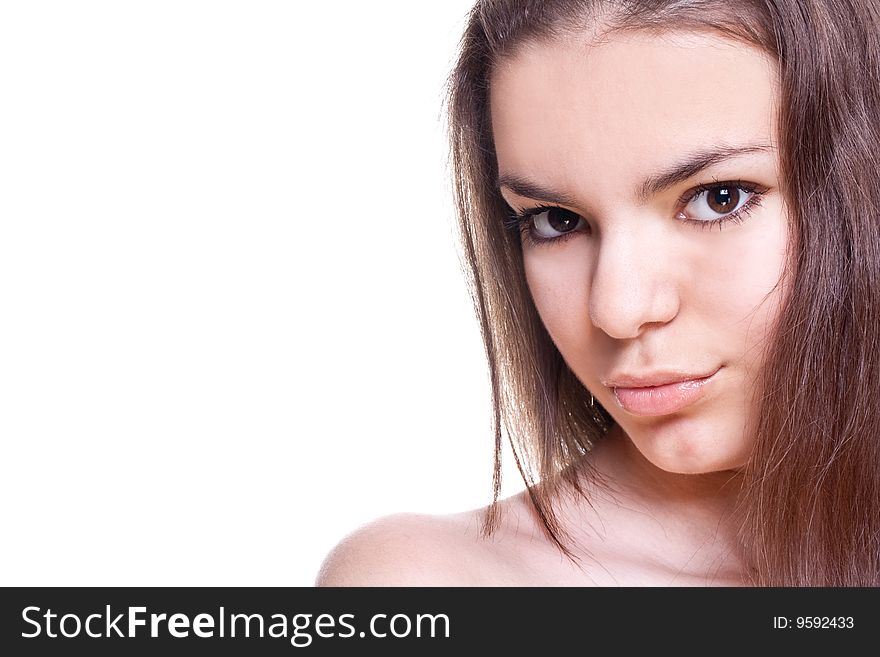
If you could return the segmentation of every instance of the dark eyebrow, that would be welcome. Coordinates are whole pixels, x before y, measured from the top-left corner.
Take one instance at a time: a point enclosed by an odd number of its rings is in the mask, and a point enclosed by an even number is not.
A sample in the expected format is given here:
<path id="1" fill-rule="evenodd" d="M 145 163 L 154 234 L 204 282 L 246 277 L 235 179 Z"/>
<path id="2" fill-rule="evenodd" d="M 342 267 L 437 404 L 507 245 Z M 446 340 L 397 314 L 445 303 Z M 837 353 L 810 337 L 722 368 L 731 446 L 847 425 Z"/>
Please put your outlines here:
<path id="1" fill-rule="evenodd" d="M 739 147 L 721 147 L 694 152 L 679 162 L 656 174 L 649 177 L 638 186 L 635 197 L 643 204 L 652 196 L 692 177 L 701 171 L 724 160 L 750 153 L 772 151 L 773 147 L 768 144 L 755 144 Z M 568 194 L 546 188 L 532 181 L 511 174 L 500 174 L 497 183 L 498 188 L 505 187 L 520 196 L 545 202 L 573 206 L 577 204 L 576 199 Z"/>
<path id="2" fill-rule="evenodd" d="M 498 179 L 497 188 L 505 187 L 509 189 L 519 196 L 535 200 L 563 205 L 573 206 L 577 204 L 574 198 L 566 194 L 546 188 L 538 184 L 518 176 L 507 174 L 501 174 Z"/>
<path id="3" fill-rule="evenodd" d="M 640 185 L 637 194 L 639 201 L 644 203 L 652 196 L 679 183 L 683 182 L 705 169 L 724 160 L 750 153 L 771 151 L 773 147 L 768 144 L 756 144 L 740 147 L 722 147 L 696 152 L 688 156 L 680 162 L 655 175 L 648 178 Z"/>

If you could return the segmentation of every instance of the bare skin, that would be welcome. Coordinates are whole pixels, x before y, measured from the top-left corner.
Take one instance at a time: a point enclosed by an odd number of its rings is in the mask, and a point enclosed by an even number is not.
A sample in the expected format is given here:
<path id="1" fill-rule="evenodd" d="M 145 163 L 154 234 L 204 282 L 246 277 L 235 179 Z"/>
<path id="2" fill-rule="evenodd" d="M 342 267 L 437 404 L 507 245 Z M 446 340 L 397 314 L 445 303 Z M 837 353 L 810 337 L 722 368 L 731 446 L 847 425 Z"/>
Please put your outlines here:
<path id="1" fill-rule="evenodd" d="M 610 434 L 585 457 L 611 488 L 588 485 L 588 499 L 567 496 L 559 502 L 560 515 L 582 565 L 571 564 L 545 535 L 525 493 L 503 500 L 501 528 L 489 539 L 479 536 L 482 509 L 445 516 L 400 515 L 382 519 L 353 533 L 332 552 L 320 571 L 318 585 L 680 585 L 699 586 L 744 585 L 748 581 L 731 514 L 749 453 L 757 403 L 754 384 L 763 364 L 764 348 L 785 292 L 781 279 L 788 246 L 786 214 L 779 188 L 775 125 L 776 83 L 771 63 L 758 49 L 707 34 L 627 34 L 604 40 L 578 38 L 530 44 L 496 66 L 491 83 L 491 118 L 503 198 L 513 210 L 528 217 L 522 243 L 526 282 L 542 322 L 571 370 L 617 422 Z M 642 378 L 668 372 L 715 373 L 698 400 L 673 410 L 647 410 L 622 403 L 617 377 Z M 658 189 L 644 184 L 699 153 L 720 147 L 732 153 Z"/>
<path id="2" fill-rule="evenodd" d="M 735 483 L 720 477 L 713 484 L 707 485 L 697 505 L 689 493 L 664 491 L 633 481 L 632 462 L 643 460 L 631 454 L 632 445 L 620 432 L 612 431 L 607 440 L 598 444 L 591 454 L 594 468 L 614 481 L 614 491 L 590 487 L 590 506 L 578 498 L 565 499 L 560 506 L 561 515 L 576 544 L 580 566 L 567 559 L 547 537 L 525 491 L 500 501 L 501 519 L 499 528 L 489 539 L 479 535 L 484 508 L 443 516 L 400 514 L 383 518 L 360 528 L 342 541 L 326 559 L 315 583 L 321 586 L 745 586 L 735 540 L 727 523 Z M 663 494 L 663 504 L 650 496 Z"/>

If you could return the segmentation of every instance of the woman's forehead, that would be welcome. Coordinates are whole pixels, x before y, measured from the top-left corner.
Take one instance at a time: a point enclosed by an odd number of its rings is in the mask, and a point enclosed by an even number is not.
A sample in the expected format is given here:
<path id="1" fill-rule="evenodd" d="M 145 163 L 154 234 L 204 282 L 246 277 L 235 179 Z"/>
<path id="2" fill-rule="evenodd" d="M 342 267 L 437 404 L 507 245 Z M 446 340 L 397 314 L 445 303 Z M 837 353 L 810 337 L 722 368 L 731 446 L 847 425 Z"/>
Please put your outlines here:
<path id="1" fill-rule="evenodd" d="M 516 176 L 540 176 L 552 172 L 559 184 L 571 183 L 558 177 L 613 176 L 626 179 L 650 175 L 686 153 L 719 145 L 775 144 L 775 112 L 777 85 L 773 60 L 756 47 L 709 34 L 665 34 L 625 33 L 604 40 L 597 45 L 584 45 L 573 39 L 535 43 L 521 49 L 493 70 L 490 99 L 493 135 L 501 173 Z"/>

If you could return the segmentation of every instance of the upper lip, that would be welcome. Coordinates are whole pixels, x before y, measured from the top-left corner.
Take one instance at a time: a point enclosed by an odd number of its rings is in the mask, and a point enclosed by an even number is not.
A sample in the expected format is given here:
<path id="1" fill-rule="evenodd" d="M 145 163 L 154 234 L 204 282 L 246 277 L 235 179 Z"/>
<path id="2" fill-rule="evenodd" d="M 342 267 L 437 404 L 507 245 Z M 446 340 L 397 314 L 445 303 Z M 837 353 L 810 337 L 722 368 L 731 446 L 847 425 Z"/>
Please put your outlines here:
<path id="1" fill-rule="evenodd" d="M 603 382 L 605 386 L 613 388 L 631 388 L 652 387 L 700 379 L 707 378 L 717 372 L 721 368 L 716 368 L 715 370 L 708 373 L 697 374 L 678 371 L 659 371 L 637 375 L 623 374 L 615 375 Z"/>

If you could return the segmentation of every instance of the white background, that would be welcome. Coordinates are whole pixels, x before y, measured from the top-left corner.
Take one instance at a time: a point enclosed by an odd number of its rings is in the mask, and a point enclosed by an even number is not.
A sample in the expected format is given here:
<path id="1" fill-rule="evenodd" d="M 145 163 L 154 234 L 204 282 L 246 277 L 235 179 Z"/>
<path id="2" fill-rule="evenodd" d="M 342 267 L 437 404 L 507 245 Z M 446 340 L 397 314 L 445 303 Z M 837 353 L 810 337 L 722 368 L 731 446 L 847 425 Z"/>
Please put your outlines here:
<path id="1" fill-rule="evenodd" d="M 0 585 L 310 585 L 326 552 L 346 533 L 377 516 L 400 511 L 447 513 L 483 506 L 491 499 L 491 450 L 489 390 L 479 333 L 455 250 L 441 106 L 443 87 L 471 0 L 357 2 L 235 1 L 29 2 L 0 3 L 0 437 L 2 441 Z M 514 468 L 506 466 L 505 495 L 521 486 Z"/>

